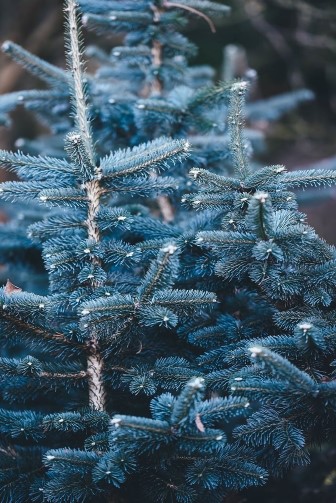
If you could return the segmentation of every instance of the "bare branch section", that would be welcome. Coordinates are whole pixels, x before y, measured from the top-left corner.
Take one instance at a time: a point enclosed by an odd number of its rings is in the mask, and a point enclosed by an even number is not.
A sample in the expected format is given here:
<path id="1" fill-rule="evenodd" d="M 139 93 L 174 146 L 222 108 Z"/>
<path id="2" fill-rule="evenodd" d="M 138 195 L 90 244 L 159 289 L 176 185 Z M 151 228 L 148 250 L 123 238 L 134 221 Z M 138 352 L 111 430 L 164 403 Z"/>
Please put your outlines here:
<path id="1" fill-rule="evenodd" d="M 3 319 L 10 321 L 12 325 L 22 330 L 31 332 L 34 336 L 44 339 L 51 340 L 73 347 L 79 350 L 85 350 L 85 346 L 79 343 L 67 338 L 64 334 L 56 332 L 52 332 L 23 320 L 4 312 L 1 315 Z"/>
<path id="2" fill-rule="evenodd" d="M 168 197 L 162 195 L 157 197 L 157 202 L 162 216 L 165 222 L 172 222 L 174 219 L 174 210 L 170 201 Z M 162 44 L 158 40 L 154 40 L 152 47 L 152 63 L 155 68 L 159 69 L 162 64 Z M 152 85 L 152 93 L 157 94 L 162 94 L 163 88 L 162 84 L 159 78 L 160 77 L 156 77 Z M 153 19 L 154 23 L 159 23 L 160 21 L 161 12 L 156 6 L 152 6 L 153 14 Z"/>
<path id="3" fill-rule="evenodd" d="M 93 331 L 90 341 L 90 355 L 87 361 L 87 365 L 89 381 L 89 402 L 92 407 L 98 410 L 106 410 L 106 394 L 103 379 L 103 360 L 101 355 L 98 341 L 94 331 Z M 96 220 L 100 205 L 100 199 L 102 191 L 98 180 L 94 180 L 87 182 L 86 187 L 87 195 L 89 200 L 88 209 L 88 217 L 87 221 L 88 237 L 95 242 L 99 242 L 100 238 L 100 235 Z M 97 257 L 92 257 L 92 262 L 97 265 L 101 265 L 101 261 Z M 96 280 L 93 286 L 97 287 L 102 286 Z"/>
<path id="4" fill-rule="evenodd" d="M 95 164 L 95 155 L 87 103 L 85 92 L 85 85 L 83 79 L 83 65 L 81 51 L 81 34 L 78 25 L 76 6 L 75 0 L 67 0 L 67 6 L 66 10 L 68 18 L 69 38 L 69 64 L 73 77 L 73 105 L 75 113 L 76 124 L 83 140 L 87 155 L 90 162 L 94 167 Z M 90 352 L 87 362 L 87 366 L 89 397 L 90 406 L 97 410 L 106 410 L 106 395 L 103 378 L 103 360 L 100 352 L 99 343 L 96 335 L 93 331 L 88 345 Z M 88 238 L 92 240 L 96 243 L 100 241 L 100 235 L 96 219 L 100 206 L 100 198 L 102 194 L 102 190 L 97 176 L 97 177 L 85 183 L 85 188 L 88 200 L 88 217 L 86 222 L 88 234 Z M 92 262 L 97 265 L 101 265 L 100 261 L 97 257 L 92 257 Z M 102 285 L 95 281 L 93 286 L 98 287 Z"/>
<path id="5" fill-rule="evenodd" d="M 83 371 L 79 371 L 81 372 L 74 373 L 70 373 L 50 372 L 43 372 L 39 373 L 38 377 L 42 377 L 50 379 L 76 379 L 80 380 L 81 379 L 85 379 L 87 376 L 87 372 Z"/>
<path id="6" fill-rule="evenodd" d="M 160 195 L 162 196 L 158 196 L 157 201 L 158 205 L 164 221 L 169 223 L 173 221 L 174 219 L 174 209 L 167 196 Z"/>

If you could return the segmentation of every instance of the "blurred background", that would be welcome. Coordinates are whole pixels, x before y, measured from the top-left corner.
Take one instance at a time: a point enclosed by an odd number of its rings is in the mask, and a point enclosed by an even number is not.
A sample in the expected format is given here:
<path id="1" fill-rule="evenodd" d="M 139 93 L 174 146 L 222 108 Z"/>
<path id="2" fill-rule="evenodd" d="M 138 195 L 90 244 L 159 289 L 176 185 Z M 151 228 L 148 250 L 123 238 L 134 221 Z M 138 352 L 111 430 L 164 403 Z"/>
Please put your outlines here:
<path id="1" fill-rule="evenodd" d="M 207 25 L 200 19 L 192 21 L 188 29 L 189 35 L 200 47 L 199 55 L 195 63 L 208 63 L 216 68 L 219 81 L 223 78 L 224 48 L 233 43 L 242 49 L 242 64 L 256 70 L 258 78 L 253 90 L 254 99 L 267 98 L 304 87 L 313 90 L 315 99 L 304 104 L 275 122 L 258 121 L 252 126 L 267 133 L 267 148 L 259 157 L 263 163 L 282 163 L 289 169 L 304 167 L 336 155 L 336 0 L 226 0 L 222 2 L 231 5 L 233 11 L 218 28 L 216 34 L 212 34 Z M 64 65 L 63 40 L 62 0 L 0 0 L 0 42 L 9 38 L 39 56 L 55 64 Z M 336 212 L 336 195 L 329 191 L 326 200 L 320 199 L 302 207 L 308 214 L 309 221 L 328 242 L 336 243 L 333 216 Z M 0 93 L 42 86 L 41 84 L 4 55 L 0 55 Z M 38 123 L 19 108 L 14 115 L 13 125 L 11 129 L 0 128 L 0 148 L 13 148 L 16 139 L 22 137 L 31 138 L 43 131 Z M 86 34 L 88 44 L 94 35 Z"/>

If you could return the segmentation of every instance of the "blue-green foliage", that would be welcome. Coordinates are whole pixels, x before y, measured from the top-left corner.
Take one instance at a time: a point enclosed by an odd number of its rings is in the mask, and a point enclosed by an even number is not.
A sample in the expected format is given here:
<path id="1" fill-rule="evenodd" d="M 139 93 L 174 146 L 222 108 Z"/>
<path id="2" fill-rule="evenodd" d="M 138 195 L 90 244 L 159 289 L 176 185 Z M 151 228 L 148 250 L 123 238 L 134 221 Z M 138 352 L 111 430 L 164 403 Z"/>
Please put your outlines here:
<path id="1" fill-rule="evenodd" d="M 188 66 L 187 59 L 195 54 L 195 47 L 179 32 L 194 13 L 213 27 L 213 18 L 228 11 L 226 6 L 205 0 L 157 1 L 80 0 L 86 25 L 104 33 L 128 31 L 124 45 L 107 53 L 96 47 L 87 50 L 100 63 L 94 76 L 84 70 L 77 4 L 66 1 L 68 70 L 58 70 L 8 41 L 3 48 L 49 86 L 46 90 L 15 93 L 0 99 L 0 118 L 4 123 L 18 99 L 50 125 L 54 136 L 22 144 L 24 152 L 0 152 L 0 164 L 18 175 L 19 179 L 1 184 L 0 195 L 6 201 L 27 205 L 8 224 L 2 225 L 0 253 L 10 280 L 0 293 L 0 315 L 2 351 L 0 362 L 0 493 L 1 501 L 25 503 L 136 502 L 221 503 L 227 494 L 265 483 L 269 474 L 279 476 L 290 467 L 309 463 L 308 444 L 332 438 L 335 425 L 336 402 L 332 368 L 336 359 L 334 298 L 336 286 L 336 250 L 318 237 L 299 211 L 293 189 L 335 184 L 336 172 L 331 169 L 288 172 L 281 166 L 258 168 L 251 162 L 251 144 L 243 123 L 247 84 L 240 81 L 213 86 L 211 70 Z M 42 290 L 44 269 L 38 259 L 40 249 L 49 282 L 48 293 Z"/>

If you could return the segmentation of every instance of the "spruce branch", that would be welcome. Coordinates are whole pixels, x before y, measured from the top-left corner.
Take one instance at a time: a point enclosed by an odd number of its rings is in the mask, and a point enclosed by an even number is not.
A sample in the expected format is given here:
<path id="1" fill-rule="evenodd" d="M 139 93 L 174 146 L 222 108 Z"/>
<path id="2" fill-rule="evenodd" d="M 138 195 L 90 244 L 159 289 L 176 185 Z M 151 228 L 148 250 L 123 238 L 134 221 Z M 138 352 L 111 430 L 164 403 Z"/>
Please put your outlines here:
<path id="1" fill-rule="evenodd" d="M 300 370 L 288 361 L 288 360 L 266 348 L 258 346 L 251 346 L 249 349 L 251 359 L 259 365 L 276 376 L 277 377 L 286 381 L 291 385 L 307 392 L 308 393 L 314 393 L 318 392 L 317 387 L 318 389 L 317 383 L 305 372 Z"/>
<path id="2" fill-rule="evenodd" d="M 87 163 L 83 161 L 84 165 L 88 164 L 94 168 L 95 166 L 95 153 L 93 144 L 91 127 L 83 78 L 83 68 L 81 42 L 82 36 L 78 24 L 77 5 L 75 0 L 68 0 L 66 11 L 67 15 L 69 46 L 68 55 L 68 64 L 73 77 L 72 102 L 75 115 L 75 120 L 79 133 L 79 137 L 83 144 L 83 149 L 74 149 L 74 161 L 78 160 L 79 152 L 81 153 L 81 157 L 87 157 Z M 89 343 L 90 353 L 87 362 L 89 397 L 89 403 L 95 409 L 104 411 L 106 407 L 106 395 L 105 386 L 103 380 L 103 359 L 101 355 L 98 341 L 94 331 Z M 100 242 L 100 234 L 97 220 L 100 207 L 100 199 L 102 191 L 97 173 L 94 178 L 86 182 L 84 186 L 88 201 L 87 226 L 88 238 L 95 243 Z M 92 265 L 101 267 L 101 263 L 100 259 L 92 255 Z M 95 289 L 103 285 L 98 281 L 93 281 L 92 285 Z M 76 145 L 78 137 L 73 135 L 69 141 Z"/>
<path id="3" fill-rule="evenodd" d="M 90 120 L 87 101 L 85 85 L 83 74 L 84 72 L 84 66 L 82 58 L 83 51 L 82 48 L 82 34 L 79 25 L 79 20 L 77 12 L 77 4 L 75 0 L 67 0 L 66 9 L 65 7 L 67 31 L 67 44 L 68 48 L 67 53 L 67 61 L 69 69 L 72 75 L 71 90 L 71 98 L 76 125 L 84 143 L 87 155 L 92 165 L 95 165 L 95 157 Z"/>
<path id="4" fill-rule="evenodd" d="M 84 350 L 85 346 L 80 343 L 67 338 L 63 333 L 59 332 L 54 332 L 46 330 L 46 329 L 28 322 L 17 317 L 5 311 L 1 312 L 1 318 L 9 322 L 20 331 L 27 331 L 37 338 L 40 339 L 52 340 L 66 345 L 77 350 Z"/>
<path id="5" fill-rule="evenodd" d="M 9 55 L 12 59 L 28 70 L 32 74 L 40 78 L 52 86 L 60 85 L 65 87 L 68 86 L 68 77 L 65 71 L 43 60 L 11 41 L 4 41 L 1 47 L 2 51 Z"/>
<path id="6" fill-rule="evenodd" d="M 238 176 L 244 180 L 249 174 L 249 165 L 246 150 L 245 140 L 243 130 L 243 110 L 245 103 L 245 97 L 247 90 L 247 83 L 243 81 L 232 84 L 229 104 L 228 117 L 228 121 L 230 136 L 230 148 L 233 158 L 235 170 Z"/>

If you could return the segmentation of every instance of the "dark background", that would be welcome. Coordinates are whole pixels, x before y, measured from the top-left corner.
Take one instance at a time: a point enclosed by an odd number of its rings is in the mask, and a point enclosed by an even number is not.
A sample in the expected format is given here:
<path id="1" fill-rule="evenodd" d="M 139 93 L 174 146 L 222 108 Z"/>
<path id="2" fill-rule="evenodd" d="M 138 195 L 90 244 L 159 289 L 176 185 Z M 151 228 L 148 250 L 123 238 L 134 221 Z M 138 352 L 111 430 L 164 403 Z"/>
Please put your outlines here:
<path id="1" fill-rule="evenodd" d="M 314 102 L 307 103 L 275 124 L 256 124 L 255 126 L 267 131 L 268 147 L 262 161 L 266 163 L 284 163 L 289 169 L 308 166 L 312 163 L 336 154 L 336 0 L 229 0 L 221 2 L 232 5 L 232 12 L 213 35 L 203 20 L 192 21 L 188 35 L 201 47 L 196 63 L 209 63 L 217 69 L 219 80 L 222 76 L 223 48 L 229 44 L 238 44 L 246 49 L 249 66 L 258 71 L 258 83 L 255 93 L 256 98 L 268 97 L 302 87 L 307 87 L 314 91 L 316 98 Z M 0 0 L 0 41 L 11 39 L 37 55 L 55 64 L 64 65 L 62 0 Z M 304 207 L 310 222 L 328 242 L 336 242 L 333 215 L 336 211 L 336 198 L 328 196 L 328 200 Z M 0 93 L 39 86 L 41 84 L 4 55 L 0 55 Z M 14 126 L 9 130 L 0 127 L 0 148 L 13 148 L 14 142 L 20 136 L 31 137 L 42 131 L 38 123 L 19 109 L 14 115 Z M 88 43 L 92 41 L 93 35 L 86 34 Z"/>

